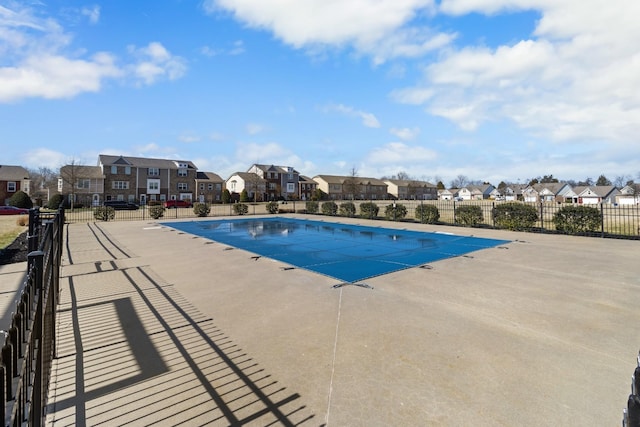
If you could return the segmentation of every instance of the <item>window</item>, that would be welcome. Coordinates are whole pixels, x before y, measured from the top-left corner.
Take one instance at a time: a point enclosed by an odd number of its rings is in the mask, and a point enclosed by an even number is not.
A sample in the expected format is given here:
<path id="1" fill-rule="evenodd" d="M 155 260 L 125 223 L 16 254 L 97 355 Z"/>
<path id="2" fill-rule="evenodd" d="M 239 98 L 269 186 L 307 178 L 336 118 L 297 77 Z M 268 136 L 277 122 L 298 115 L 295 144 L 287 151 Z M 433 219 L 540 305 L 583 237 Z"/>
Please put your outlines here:
<path id="1" fill-rule="evenodd" d="M 130 175 L 131 173 L 131 168 L 130 166 L 126 166 L 125 169 L 125 173 L 126 175 Z"/>
<path id="2" fill-rule="evenodd" d="M 111 174 L 117 174 L 118 172 L 118 167 L 116 165 L 112 165 L 111 168 Z"/>
<path id="3" fill-rule="evenodd" d="M 186 177 L 188 174 L 188 172 L 186 168 L 182 168 L 178 169 L 178 176 L 182 177 Z"/>
<path id="4" fill-rule="evenodd" d="M 295 191 L 295 184 L 293 183 L 287 183 L 287 193 L 294 193 Z"/>
<path id="5" fill-rule="evenodd" d="M 129 182 L 127 181 L 113 181 L 112 184 L 112 189 L 116 189 L 123 190 L 129 189 Z"/>
<path id="6" fill-rule="evenodd" d="M 188 184 L 186 183 L 180 182 L 182 183 L 178 183 L 177 186 L 178 191 L 184 191 L 188 190 Z"/>
<path id="7" fill-rule="evenodd" d="M 208 185 L 208 190 L 211 191 L 213 190 L 213 185 L 214 184 L 210 183 Z"/>
<path id="8" fill-rule="evenodd" d="M 17 190 L 17 186 L 16 182 L 10 182 L 12 181 L 8 182 L 7 183 L 7 191 L 10 192 L 16 192 Z"/>
<path id="9" fill-rule="evenodd" d="M 148 176 L 159 176 L 159 168 L 148 168 Z"/>
<path id="10" fill-rule="evenodd" d="M 90 187 L 90 179 L 78 179 L 76 184 L 76 188 L 79 189 L 89 189 Z"/>
<path id="11" fill-rule="evenodd" d="M 147 193 L 152 194 L 159 194 L 160 186 L 160 180 L 158 179 L 148 179 L 147 182 Z"/>
<path id="12" fill-rule="evenodd" d="M 205 187 L 205 184 L 204 183 L 200 183 L 199 185 L 199 189 L 203 191 L 204 191 Z"/>

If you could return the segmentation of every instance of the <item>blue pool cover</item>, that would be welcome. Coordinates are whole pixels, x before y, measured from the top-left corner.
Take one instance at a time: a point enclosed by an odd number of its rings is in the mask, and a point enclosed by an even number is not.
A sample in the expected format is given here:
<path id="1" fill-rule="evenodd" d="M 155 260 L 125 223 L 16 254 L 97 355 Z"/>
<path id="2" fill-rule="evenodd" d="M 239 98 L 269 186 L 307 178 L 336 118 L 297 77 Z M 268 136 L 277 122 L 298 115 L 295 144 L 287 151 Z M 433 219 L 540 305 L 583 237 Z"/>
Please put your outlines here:
<path id="1" fill-rule="evenodd" d="M 441 233 L 400 230 L 366 226 L 278 217 L 250 218 L 163 223 L 169 227 L 286 263 L 292 266 L 320 273 L 350 283 L 400 270 L 405 269 L 487 248 L 493 247 L 509 242 L 502 240 L 461 236 Z"/>

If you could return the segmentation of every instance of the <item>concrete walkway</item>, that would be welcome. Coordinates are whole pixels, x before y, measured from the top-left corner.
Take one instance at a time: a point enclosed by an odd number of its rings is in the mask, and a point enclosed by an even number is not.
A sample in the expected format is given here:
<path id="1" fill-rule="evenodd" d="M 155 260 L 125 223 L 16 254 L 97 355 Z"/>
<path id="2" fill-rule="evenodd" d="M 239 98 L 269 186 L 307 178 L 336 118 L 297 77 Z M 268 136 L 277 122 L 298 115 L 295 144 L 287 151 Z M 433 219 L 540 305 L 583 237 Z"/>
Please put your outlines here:
<path id="1" fill-rule="evenodd" d="M 619 425 L 640 343 L 640 265 L 637 261 L 640 242 L 402 224 L 397 227 L 508 239 L 508 245 L 367 280 L 372 289 L 350 286 L 334 289 L 336 280 L 262 258 L 255 260 L 249 253 L 178 232 L 157 222 L 69 224 L 58 319 L 57 357 L 51 381 L 47 422 L 50 426 L 93 425 L 199 425 L 466 426 Z M 395 224 L 374 222 L 391 228 Z"/>
<path id="2" fill-rule="evenodd" d="M 15 312 L 17 302 L 26 279 L 27 267 L 27 262 L 21 262 L 12 264 L 0 265 L 0 330 L 8 330 L 10 326 L 13 313 Z"/>

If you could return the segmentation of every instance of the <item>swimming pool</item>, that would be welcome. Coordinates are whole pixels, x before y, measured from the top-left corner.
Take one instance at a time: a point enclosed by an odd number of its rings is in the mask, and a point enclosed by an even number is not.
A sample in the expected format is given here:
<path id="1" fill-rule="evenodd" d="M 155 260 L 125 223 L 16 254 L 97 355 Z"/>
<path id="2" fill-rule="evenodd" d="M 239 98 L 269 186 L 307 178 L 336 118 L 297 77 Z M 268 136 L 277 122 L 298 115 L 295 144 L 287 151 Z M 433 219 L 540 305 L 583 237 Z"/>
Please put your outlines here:
<path id="1" fill-rule="evenodd" d="M 247 218 L 163 223 L 163 225 L 279 261 L 293 266 L 325 275 L 341 281 L 350 283 L 452 257 L 464 255 L 470 252 L 497 246 L 509 242 L 504 240 L 482 238 L 441 233 L 391 229 L 386 228 L 279 217 Z"/>

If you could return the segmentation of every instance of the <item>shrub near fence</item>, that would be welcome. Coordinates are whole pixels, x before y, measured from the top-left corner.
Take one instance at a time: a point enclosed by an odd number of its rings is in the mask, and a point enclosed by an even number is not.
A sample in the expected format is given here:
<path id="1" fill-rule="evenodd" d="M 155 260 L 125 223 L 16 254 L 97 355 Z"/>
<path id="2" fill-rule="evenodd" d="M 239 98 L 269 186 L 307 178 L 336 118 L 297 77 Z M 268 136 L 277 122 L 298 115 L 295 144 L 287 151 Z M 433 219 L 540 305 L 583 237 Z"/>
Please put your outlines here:
<path id="1" fill-rule="evenodd" d="M 522 231 L 531 229 L 535 224 L 538 219 L 538 213 L 535 207 L 530 205 L 514 202 L 507 202 L 509 203 L 500 204 L 495 207 L 493 213 L 493 217 L 496 227 L 517 231 Z"/>
<path id="2" fill-rule="evenodd" d="M 457 225 L 465 225 L 456 220 L 456 211 L 463 206 L 478 206 L 483 219 L 474 226 L 501 227 L 494 216 L 495 208 L 512 202 L 496 202 L 491 200 L 465 201 L 417 200 L 401 202 L 407 209 L 407 218 L 415 218 L 418 222 Z M 600 212 L 600 228 L 594 232 L 604 237 L 640 238 L 640 205 L 617 205 L 605 203 L 591 206 Z M 554 217 L 563 207 L 576 205 L 568 204 L 559 204 L 554 202 L 536 203 L 513 202 L 534 209 L 538 214 L 538 218 L 529 229 L 541 232 L 557 232 Z M 379 216 L 379 210 L 393 204 L 391 200 L 368 201 L 355 200 L 344 202 L 353 204 L 360 217 L 370 219 L 385 219 Z M 126 211 L 116 210 L 114 221 L 139 220 L 147 220 L 152 219 L 149 206 L 141 206 L 139 210 Z M 93 208 L 66 210 L 65 217 L 68 222 L 88 222 L 95 221 Z M 185 219 L 198 217 L 189 207 L 166 210 L 162 219 Z M 234 209 L 235 204 L 212 204 L 210 217 L 239 215 Z M 248 210 L 243 214 L 258 215 L 267 214 L 267 202 L 246 204 Z M 304 202 L 289 202 L 295 210 L 296 204 L 305 207 L 308 214 L 318 213 L 323 202 L 310 201 Z M 286 211 L 279 209 L 280 215 L 292 212 L 294 210 Z"/>

